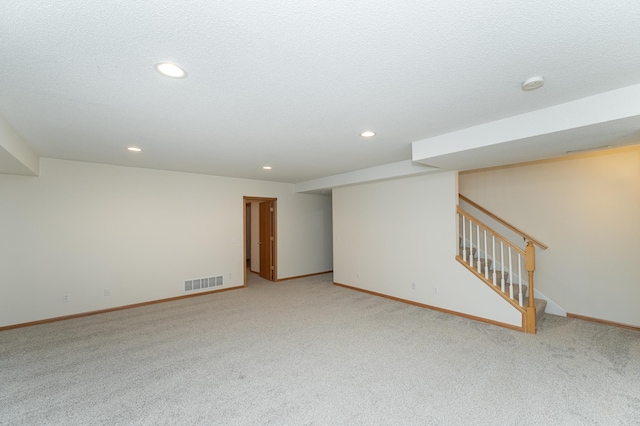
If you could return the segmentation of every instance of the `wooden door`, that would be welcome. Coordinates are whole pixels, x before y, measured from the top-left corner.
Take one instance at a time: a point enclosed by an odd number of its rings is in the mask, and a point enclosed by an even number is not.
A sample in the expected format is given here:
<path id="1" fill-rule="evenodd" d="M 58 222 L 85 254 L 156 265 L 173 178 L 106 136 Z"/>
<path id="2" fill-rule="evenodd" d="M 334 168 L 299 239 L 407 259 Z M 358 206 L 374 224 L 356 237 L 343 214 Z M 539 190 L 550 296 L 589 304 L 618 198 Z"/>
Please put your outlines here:
<path id="1" fill-rule="evenodd" d="M 260 226 L 259 234 L 260 256 L 260 276 L 268 280 L 273 281 L 274 279 L 274 258 L 273 253 L 274 249 L 273 220 L 274 214 L 273 201 L 267 201 L 260 203 L 259 208 L 260 216 L 259 220 Z"/>

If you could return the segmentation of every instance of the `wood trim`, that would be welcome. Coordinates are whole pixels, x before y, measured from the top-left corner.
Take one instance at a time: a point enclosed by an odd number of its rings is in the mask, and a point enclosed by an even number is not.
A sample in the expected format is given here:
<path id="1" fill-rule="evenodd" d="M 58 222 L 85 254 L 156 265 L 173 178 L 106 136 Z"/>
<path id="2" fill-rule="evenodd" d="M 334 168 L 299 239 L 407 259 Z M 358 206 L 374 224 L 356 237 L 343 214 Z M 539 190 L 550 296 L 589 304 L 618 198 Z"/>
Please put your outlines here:
<path id="1" fill-rule="evenodd" d="M 536 308 L 534 307 L 527 307 L 526 312 L 523 317 L 525 321 L 524 326 L 526 333 L 533 334 L 537 334 L 537 329 Z"/>
<path id="2" fill-rule="evenodd" d="M 396 297 L 359 288 L 335 282 L 334 285 L 380 297 L 381 297 L 408 304 L 441 312 L 489 324 L 517 331 L 524 332 L 524 327 L 520 327 L 509 324 L 487 319 L 442 308 Z"/>
<path id="3" fill-rule="evenodd" d="M 314 273 L 296 276 L 288 277 L 284 278 L 280 278 L 276 280 L 277 282 L 291 280 L 295 279 L 302 278 L 319 275 L 330 273 L 334 272 L 332 271 L 334 270 L 328 270 L 330 271 L 320 272 Z"/>
<path id="4" fill-rule="evenodd" d="M 525 251 L 517 246 L 506 238 L 478 219 L 460 207 L 456 205 L 456 212 L 466 217 L 471 219 L 486 230 L 492 233 L 495 237 L 514 249 L 524 256 L 527 255 Z"/>
<path id="5" fill-rule="evenodd" d="M 504 220 L 468 198 L 461 194 L 459 194 L 459 198 L 476 208 L 510 229 L 520 235 L 524 238 L 532 242 L 545 251 L 549 246 L 545 244 L 534 238 L 528 234 Z"/>
<path id="6" fill-rule="evenodd" d="M 508 302 L 514 307 L 524 314 L 526 313 L 526 307 L 522 307 L 515 301 L 502 292 L 501 287 L 495 285 L 487 280 L 483 274 L 479 272 L 464 261 L 461 256 L 456 256 L 456 260 L 473 273 L 487 285 L 504 299 Z"/>
<path id="7" fill-rule="evenodd" d="M 575 314 L 569 313 L 565 314 L 568 318 L 572 318 L 586 321 L 599 323 L 620 328 L 622 328 L 638 332 L 640 332 L 640 327 L 622 323 L 615 322 L 607 320 Z"/>
<path id="8" fill-rule="evenodd" d="M 192 294 L 144 302 L 99 310 L 85 312 L 69 315 L 51 318 L 29 322 L 0 327 L 0 332 L 13 329 L 26 327 L 72 319 L 101 314 L 111 312 L 135 308 L 156 304 L 180 300 L 195 297 L 237 289 L 244 288 L 243 286 L 234 287 L 214 290 Z"/>
<path id="9" fill-rule="evenodd" d="M 242 246 L 243 250 L 243 258 L 247 259 L 246 258 L 247 246 L 247 207 L 248 205 L 250 209 L 250 200 L 247 200 L 247 196 L 243 196 L 243 210 L 242 208 L 243 223 L 242 221 L 243 226 L 242 230 L 243 234 L 243 242 Z M 244 265 L 243 270 L 243 287 L 247 287 L 247 270 L 251 270 L 250 269 L 251 260 L 249 259 L 247 264 Z M 251 251 L 251 246 L 249 246 L 249 251 Z"/>
<path id="10" fill-rule="evenodd" d="M 272 225 L 273 239 L 273 254 L 272 252 L 273 260 L 273 281 L 277 283 L 278 277 L 278 203 L 277 198 L 273 200 L 273 221 Z"/>
<path id="11" fill-rule="evenodd" d="M 250 196 L 244 196 L 243 198 L 245 202 L 249 202 L 256 201 L 260 202 L 265 201 L 277 201 L 277 198 L 268 197 Z"/>

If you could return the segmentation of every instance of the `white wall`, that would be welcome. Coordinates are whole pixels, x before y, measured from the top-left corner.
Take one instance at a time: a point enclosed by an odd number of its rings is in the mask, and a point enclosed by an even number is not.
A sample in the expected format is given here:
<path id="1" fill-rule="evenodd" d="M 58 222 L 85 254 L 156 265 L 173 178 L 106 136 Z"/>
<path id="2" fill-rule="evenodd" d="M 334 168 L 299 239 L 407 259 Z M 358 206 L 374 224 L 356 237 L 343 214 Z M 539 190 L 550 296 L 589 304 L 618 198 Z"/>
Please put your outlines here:
<path id="1" fill-rule="evenodd" d="M 337 188 L 333 190 L 334 260 L 334 280 L 338 283 L 513 325 L 521 326 L 521 314 L 497 294 L 456 261 L 457 237 L 455 208 L 457 201 L 457 173 L 449 172 Z M 411 286 L 412 282 L 417 285 L 414 291 Z"/>
<path id="2" fill-rule="evenodd" d="M 499 169 L 461 174 L 459 178 L 460 192 L 550 246 L 546 251 L 537 250 L 536 288 L 568 312 L 632 325 L 640 326 L 640 249 L 637 241 L 640 235 L 640 147 L 635 147 Z"/>
<path id="3" fill-rule="evenodd" d="M 16 174 L 30 176 L 37 176 L 39 173 L 39 163 L 40 157 L 27 143 L 22 137 L 7 121 L 1 114 L 0 116 L 0 173 Z"/>
<path id="4" fill-rule="evenodd" d="M 47 159 L 41 159 L 40 177 L 0 175 L 0 326 L 14 324 L 183 295 L 183 280 L 220 275 L 225 275 L 225 287 L 242 286 L 245 261 L 243 249 L 243 195 L 278 198 L 278 269 L 280 278 L 332 270 L 331 241 L 331 199 L 326 196 L 295 193 L 291 184 L 229 178 Z M 103 296 L 103 288 L 111 288 L 112 296 Z M 62 294 L 70 294 L 71 302 L 62 302 Z"/>

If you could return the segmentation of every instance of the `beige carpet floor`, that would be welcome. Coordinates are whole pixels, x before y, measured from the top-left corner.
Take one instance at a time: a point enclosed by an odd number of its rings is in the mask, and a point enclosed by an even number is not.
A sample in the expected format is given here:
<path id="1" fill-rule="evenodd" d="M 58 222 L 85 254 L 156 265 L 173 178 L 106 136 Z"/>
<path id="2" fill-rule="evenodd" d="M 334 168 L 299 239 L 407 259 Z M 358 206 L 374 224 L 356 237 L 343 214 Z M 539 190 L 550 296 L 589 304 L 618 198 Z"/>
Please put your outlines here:
<path id="1" fill-rule="evenodd" d="M 334 286 L 330 274 L 270 284 L 252 274 L 247 288 L 194 298 L 14 330 L 0 332 L 0 425 L 537 425 L 640 425 L 640 333 L 598 324 L 546 315 L 539 325 L 539 334 L 532 336 Z"/>

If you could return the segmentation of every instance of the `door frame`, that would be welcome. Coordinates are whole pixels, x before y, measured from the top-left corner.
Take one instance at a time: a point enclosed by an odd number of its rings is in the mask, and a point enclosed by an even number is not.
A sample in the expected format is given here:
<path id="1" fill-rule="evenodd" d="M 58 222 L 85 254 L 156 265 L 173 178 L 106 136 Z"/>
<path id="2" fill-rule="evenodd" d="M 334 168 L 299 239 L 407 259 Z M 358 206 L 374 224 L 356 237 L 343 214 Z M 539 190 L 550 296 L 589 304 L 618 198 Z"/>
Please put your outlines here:
<path id="1" fill-rule="evenodd" d="M 246 258 L 247 245 L 246 236 L 247 225 L 246 208 L 246 204 L 253 202 L 273 202 L 273 220 L 271 224 L 271 233 L 273 236 L 273 241 L 271 257 L 273 265 L 273 282 L 276 282 L 278 276 L 277 272 L 278 268 L 277 255 L 277 198 L 272 198 L 252 196 L 243 196 L 243 259 Z M 243 261 L 244 281 L 243 287 L 246 287 L 247 281 L 247 274 L 246 261 Z M 257 230 L 251 229 L 252 234 Z"/>

